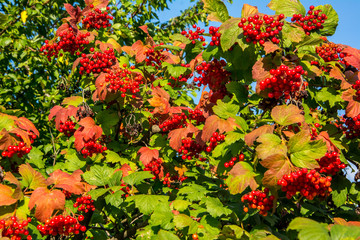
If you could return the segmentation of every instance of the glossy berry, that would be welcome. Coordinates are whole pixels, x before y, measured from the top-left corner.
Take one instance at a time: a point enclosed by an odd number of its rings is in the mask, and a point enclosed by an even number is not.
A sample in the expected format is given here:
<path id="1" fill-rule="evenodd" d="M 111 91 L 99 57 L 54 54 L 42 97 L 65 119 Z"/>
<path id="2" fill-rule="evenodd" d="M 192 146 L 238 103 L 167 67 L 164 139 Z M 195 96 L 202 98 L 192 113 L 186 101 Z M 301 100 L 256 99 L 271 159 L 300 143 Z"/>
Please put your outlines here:
<path id="1" fill-rule="evenodd" d="M 243 212 L 248 212 L 250 207 L 250 209 L 258 209 L 260 214 L 264 216 L 267 216 L 269 209 L 270 211 L 273 207 L 274 196 L 268 196 L 269 192 L 269 189 L 265 188 L 264 191 L 256 190 L 253 191 L 242 196 L 241 200 L 243 203 L 247 203 L 247 207 L 245 206 L 243 210 L 245 211 Z"/>
<path id="2" fill-rule="evenodd" d="M 328 17 L 327 18 L 326 14 L 321 14 L 322 10 L 319 9 L 314 11 L 315 7 L 314 6 L 310 6 L 310 10 L 306 13 L 308 14 L 304 16 L 301 14 L 294 14 L 292 18 L 291 17 L 291 21 L 296 23 L 300 25 L 308 36 L 312 32 L 324 28 L 323 24 L 324 24 Z"/>
<path id="3" fill-rule="evenodd" d="M 76 199 L 76 201 L 73 206 L 76 208 L 78 208 L 78 211 L 82 211 L 86 213 L 88 213 L 90 211 L 95 211 L 94 201 L 90 195 L 85 195 L 87 196 L 83 196 Z"/>
<path id="4" fill-rule="evenodd" d="M 27 229 L 28 224 L 31 220 L 30 218 L 30 221 L 26 220 L 23 221 L 19 219 L 15 216 L 5 219 L 0 220 L 0 229 L 1 235 L 2 237 L 6 237 L 6 239 L 18 240 L 24 239 L 25 236 L 27 240 L 31 240 L 33 238 L 29 235 L 29 231 Z"/>
<path id="5" fill-rule="evenodd" d="M 82 21 L 84 28 L 89 29 L 95 29 L 99 30 L 101 28 L 107 28 L 111 26 L 110 20 L 113 20 L 113 17 L 109 15 L 110 14 L 106 11 L 102 11 L 99 9 L 97 8 L 95 9 L 94 10 L 92 6 L 92 11 L 88 12 L 85 16 L 85 17 Z"/>
<path id="6" fill-rule="evenodd" d="M 181 34 L 188 38 L 190 41 L 191 39 L 191 43 L 195 45 L 196 44 L 196 40 L 200 40 L 201 42 L 205 42 L 205 38 L 201 35 L 206 31 L 203 29 L 201 29 L 195 25 L 193 25 L 193 27 L 195 30 L 196 31 L 190 30 L 188 32 L 184 30 L 181 33 Z"/>

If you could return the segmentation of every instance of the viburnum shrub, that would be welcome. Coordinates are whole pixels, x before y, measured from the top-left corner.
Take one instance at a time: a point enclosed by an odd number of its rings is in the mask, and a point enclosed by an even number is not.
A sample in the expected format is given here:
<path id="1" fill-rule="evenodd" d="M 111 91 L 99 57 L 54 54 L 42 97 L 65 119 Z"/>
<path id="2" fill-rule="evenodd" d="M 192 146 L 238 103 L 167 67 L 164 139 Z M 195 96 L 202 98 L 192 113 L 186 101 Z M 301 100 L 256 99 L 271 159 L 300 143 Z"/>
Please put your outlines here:
<path id="1" fill-rule="evenodd" d="M 330 5 L 311 7 L 307 13 L 299 0 L 271 0 L 267 7 L 274 11 L 272 15 L 260 13 L 257 7 L 245 4 L 237 16 L 230 16 L 222 0 L 203 0 L 177 18 L 162 24 L 155 21 L 157 11 L 167 8 L 167 1 L 139 1 L 131 3 L 87 0 L 73 5 L 68 3 L 53 13 L 65 18 L 42 27 L 34 38 L 37 4 L 16 9 L 16 16 L 7 21 L 10 25 L 28 29 L 25 35 L 11 38 L 1 36 L 10 30 L 1 22 L 8 17 L 0 13 L 0 66 L 6 60 L 1 94 L 4 104 L 0 109 L 0 238 L 13 240 L 30 239 L 185 239 L 203 240 L 218 239 L 358 239 L 360 235 L 360 188 L 357 182 L 360 178 L 360 84 L 359 80 L 360 50 L 338 43 L 330 43 L 326 37 L 335 34 L 339 16 Z M 38 45 L 28 47 L 37 54 L 12 71 L 17 58 L 24 60 L 21 52 L 14 54 L 27 36 Z M 202 29 L 196 21 L 206 17 L 208 21 L 217 21 L 221 24 Z M 33 61 L 43 63 L 35 68 Z M 2 52 L 2 45 L 10 46 Z M 22 78 L 14 73 L 22 72 Z"/>

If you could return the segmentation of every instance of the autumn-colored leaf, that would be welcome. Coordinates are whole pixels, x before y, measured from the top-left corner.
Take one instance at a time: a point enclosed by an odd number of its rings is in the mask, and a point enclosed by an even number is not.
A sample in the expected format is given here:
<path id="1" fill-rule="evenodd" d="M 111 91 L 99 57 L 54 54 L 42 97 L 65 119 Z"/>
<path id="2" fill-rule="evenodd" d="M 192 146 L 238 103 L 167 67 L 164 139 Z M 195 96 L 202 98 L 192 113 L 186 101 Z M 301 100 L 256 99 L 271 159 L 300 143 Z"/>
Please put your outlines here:
<path id="1" fill-rule="evenodd" d="M 273 133 L 275 125 L 264 125 L 260 127 L 245 135 L 245 139 L 244 137 L 245 142 L 248 146 L 252 146 L 253 145 L 255 140 L 260 136 L 267 133 Z"/>
<path id="2" fill-rule="evenodd" d="M 50 190 L 44 187 L 40 187 L 36 189 L 35 189 L 30 198 L 29 205 L 28 205 L 30 210 L 32 210 L 35 206 L 36 204 L 35 216 L 39 221 L 44 222 L 51 217 L 54 210 L 63 210 L 65 206 L 65 195 L 59 190 Z"/>
<path id="3" fill-rule="evenodd" d="M 39 136 L 39 132 L 36 128 L 35 126 L 31 121 L 24 117 L 20 117 L 15 120 L 15 124 L 20 128 L 23 130 L 27 131 L 31 131 L 32 132 L 37 136 Z"/>
<path id="4" fill-rule="evenodd" d="M 275 44 L 270 41 L 266 41 L 263 45 L 264 46 L 264 50 L 266 54 L 272 53 L 280 49 L 280 47 L 279 46 Z"/>
<path id="5" fill-rule="evenodd" d="M 120 55 L 122 51 L 120 44 L 113 39 L 114 38 L 109 38 L 107 41 L 107 43 L 111 44 L 113 49 L 115 49 Z"/>
<path id="6" fill-rule="evenodd" d="M 334 220 L 334 224 L 336 224 L 346 226 L 353 226 L 360 227 L 360 222 L 358 221 L 347 221 L 341 218 L 337 217 L 336 217 L 332 220 Z"/>
<path id="7" fill-rule="evenodd" d="M 81 182 L 81 174 L 83 174 L 84 173 L 80 170 L 75 170 L 71 175 L 67 173 L 60 170 L 57 170 L 52 173 L 51 173 L 49 178 L 47 180 L 47 184 L 50 185 L 54 185 L 54 187 L 63 189 L 74 194 L 78 195 L 84 193 L 85 191 L 83 182 Z"/>
<path id="8" fill-rule="evenodd" d="M 82 11 L 79 6 L 76 8 L 74 8 L 71 4 L 65 3 L 64 6 L 66 10 L 70 16 L 74 21 L 74 23 L 78 23 L 79 22 L 82 15 Z"/>
<path id="9" fill-rule="evenodd" d="M 70 26 L 68 23 L 64 23 L 57 29 L 56 34 L 56 36 L 59 36 L 62 32 L 67 31 L 69 31 L 67 30 L 71 27 Z"/>
<path id="10" fill-rule="evenodd" d="M 258 136 L 257 142 L 261 143 L 260 145 L 256 147 L 256 152 L 259 158 L 261 159 L 265 159 L 272 155 L 281 155 L 286 156 L 287 154 L 287 149 L 286 145 L 283 144 L 281 140 L 277 135 L 269 133 L 265 134 L 264 134 L 259 137 Z"/>
<path id="11" fill-rule="evenodd" d="M 186 128 L 181 128 L 170 131 L 168 135 L 169 143 L 170 147 L 177 151 L 181 146 L 182 144 L 182 139 L 188 137 L 194 133 L 195 133 L 199 131 L 199 129 L 195 127 L 194 127 L 190 122 Z"/>
<path id="12" fill-rule="evenodd" d="M 18 201 L 18 200 L 19 199 L 13 198 L 14 189 L 9 186 L 8 186 L 1 184 L 0 185 L 0 193 L 1 191 L 0 198 L 0 206 L 6 206 L 11 205 Z"/>
<path id="13" fill-rule="evenodd" d="M 96 89 L 95 93 L 94 91 L 93 100 L 98 100 L 97 99 L 101 101 L 105 101 L 105 100 L 108 93 L 107 86 L 106 80 L 105 82 L 106 77 L 104 76 L 108 75 L 105 73 L 101 73 L 96 79 L 95 83 Z M 95 96 L 97 98 L 95 99 L 94 98 Z"/>
<path id="14" fill-rule="evenodd" d="M 226 184 L 228 185 L 230 193 L 232 194 L 236 194 L 241 193 L 249 186 L 252 190 L 255 190 L 258 186 L 254 178 L 254 177 L 258 174 L 254 173 L 253 169 L 248 163 L 244 162 L 239 162 L 234 165 L 234 166 L 230 172 L 228 177 L 226 180 Z"/>
<path id="15" fill-rule="evenodd" d="M 148 165 L 153 159 L 158 159 L 159 157 L 159 151 L 156 149 L 151 149 L 147 147 L 143 147 L 139 149 L 138 153 L 140 156 L 139 160 L 143 163 L 144 166 Z"/>
<path id="16" fill-rule="evenodd" d="M 101 137 L 102 133 L 102 129 L 100 126 L 96 125 L 95 121 L 91 117 L 87 117 L 82 119 L 81 119 L 78 124 L 84 129 L 80 130 L 81 131 L 85 140 L 86 141 L 87 141 L 93 138 L 97 139 Z"/>
<path id="17" fill-rule="evenodd" d="M 248 4 L 244 4 L 242 10 L 241 17 L 244 18 L 248 18 L 250 16 L 257 14 L 259 12 L 257 7 L 256 6 L 252 6 Z"/>
<path id="18" fill-rule="evenodd" d="M 66 108 L 56 105 L 50 111 L 50 115 L 49 113 L 48 120 L 51 121 L 55 116 L 55 123 L 56 129 L 60 130 L 60 124 L 65 122 L 69 120 L 68 119 L 72 117 L 73 118 L 76 120 L 78 120 L 77 113 L 78 109 L 79 108 L 72 105 L 68 105 Z"/>
<path id="19" fill-rule="evenodd" d="M 268 157 L 260 162 L 261 165 L 268 169 L 265 173 L 262 181 L 265 186 L 273 188 L 277 186 L 277 184 L 278 180 L 282 178 L 282 176 L 283 176 L 290 173 L 291 171 L 291 164 L 289 160 L 285 155 L 281 154 L 275 154 Z"/>
<path id="20" fill-rule="evenodd" d="M 113 172 L 122 171 L 122 175 L 123 177 L 128 176 L 132 171 L 133 173 L 133 171 L 129 165 L 127 164 L 123 164 L 120 169 L 117 169 Z"/>
<path id="21" fill-rule="evenodd" d="M 356 100 L 356 90 L 352 88 L 351 88 L 342 93 L 342 98 L 343 100 L 348 101 L 348 104 L 346 108 L 346 116 L 353 118 L 354 117 L 360 114 L 360 102 Z"/>
<path id="22" fill-rule="evenodd" d="M 341 71 L 339 67 L 333 66 L 330 71 L 330 77 L 343 81 L 345 81 L 345 76 L 342 71 Z"/>
<path id="23" fill-rule="evenodd" d="M 30 147 L 31 144 L 29 136 L 27 132 L 27 131 L 22 130 L 18 128 L 14 128 L 9 131 L 9 132 L 15 134 L 16 136 L 16 134 L 20 136 L 22 140 L 27 147 Z"/>
<path id="24" fill-rule="evenodd" d="M 272 111 L 271 112 L 271 116 L 274 121 L 279 124 L 284 126 L 289 125 L 296 123 L 303 122 L 305 121 L 304 115 L 300 114 L 303 112 L 296 106 L 291 104 L 289 105 L 283 105 L 274 107 Z"/>
<path id="25" fill-rule="evenodd" d="M 212 136 L 213 133 L 218 130 L 220 134 L 227 132 L 232 131 L 237 127 L 240 128 L 240 126 L 235 123 L 235 119 L 231 118 L 226 119 L 222 119 L 215 115 L 212 115 L 206 119 L 205 124 L 202 131 L 201 139 L 205 142 L 209 141 Z"/>
<path id="26" fill-rule="evenodd" d="M 9 146 L 14 144 L 15 143 L 15 139 L 10 135 L 8 131 L 4 128 L 0 133 L 1 138 L 0 139 L 0 150 L 6 150 L 8 147 Z"/>
<path id="27" fill-rule="evenodd" d="M 62 105 L 65 105 L 66 107 L 70 105 L 77 107 L 79 104 L 83 102 L 83 98 L 80 96 L 72 96 L 70 97 L 64 98 L 63 102 L 62 100 Z"/>
<path id="28" fill-rule="evenodd" d="M 333 142 L 332 144 L 332 142 L 328 133 L 329 132 L 323 131 L 321 131 L 315 139 L 318 140 L 323 140 L 326 144 L 328 151 L 333 152 L 339 152 L 339 150 Z"/>
<path id="29" fill-rule="evenodd" d="M 140 40 L 138 40 L 138 41 L 134 43 L 131 47 L 131 48 L 134 52 L 136 56 L 135 57 L 137 62 L 139 63 L 143 62 L 146 58 L 145 52 L 149 49 L 149 47 L 143 44 L 144 43 Z"/>
<path id="30" fill-rule="evenodd" d="M 165 56 L 164 60 L 162 61 L 172 64 L 179 64 L 180 62 L 180 57 L 172 54 L 172 53 L 164 51 L 163 53 L 162 51 L 162 55 Z"/>
<path id="31" fill-rule="evenodd" d="M 151 106 L 155 107 L 153 114 L 158 113 L 162 114 L 166 114 L 169 112 L 170 106 L 169 99 L 170 101 L 170 95 L 163 89 L 159 87 L 157 87 L 152 90 L 152 92 L 153 98 L 149 99 L 148 100 Z"/>
<path id="32" fill-rule="evenodd" d="M 28 164 L 23 164 L 19 166 L 19 172 L 23 179 L 24 185 L 28 188 L 33 189 L 33 190 L 39 187 L 46 187 L 47 185 L 45 177 L 39 172 L 38 172 L 35 170 L 27 163 Z"/>
<path id="33" fill-rule="evenodd" d="M 146 32 L 147 37 L 146 40 L 146 44 L 150 44 L 148 45 L 153 46 L 155 45 L 155 41 L 153 39 L 150 35 L 148 31 L 148 27 L 147 25 L 144 25 L 139 27 L 145 34 Z"/>
<path id="34" fill-rule="evenodd" d="M 346 56 L 344 58 L 345 61 L 351 65 L 357 68 L 358 69 L 360 69 L 360 50 L 350 47 L 346 47 L 342 52 L 346 54 Z"/>

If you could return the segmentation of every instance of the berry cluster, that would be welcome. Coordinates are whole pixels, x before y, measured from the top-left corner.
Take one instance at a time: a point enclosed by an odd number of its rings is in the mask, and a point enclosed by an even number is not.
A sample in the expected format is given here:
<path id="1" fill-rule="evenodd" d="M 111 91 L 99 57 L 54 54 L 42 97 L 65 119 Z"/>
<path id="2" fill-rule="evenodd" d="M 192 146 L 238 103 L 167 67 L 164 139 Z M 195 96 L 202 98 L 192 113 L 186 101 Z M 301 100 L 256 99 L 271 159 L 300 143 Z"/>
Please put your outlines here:
<path id="1" fill-rule="evenodd" d="M 240 157 L 232 157 L 230 161 L 224 163 L 224 167 L 226 168 L 233 167 L 235 163 L 237 160 L 242 161 L 243 161 L 245 156 L 244 155 L 242 152 L 239 156 Z"/>
<path id="2" fill-rule="evenodd" d="M 311 132 L 310 135 L 312 140 L 315 140 L 318 135 L 318 129 L 320 126 L 321 125 L 317 123 L 313 124 L 316 126 L 311 128 Z"/>
<path id="3" fill-rule="evenodd" d="M 190 30 L 188 32 L 184 30 L 181 33 L 182 35 L 186 37 L 190 40 L 192 40 L 192 44 L 194 44 L 197 42 L 194 40 L 201 40 L 199 41 L 203 42 L 203 46 L 206 46 L 205 39 L 201 34 L 202 34 L 206 31 L 205 30 L 198 27 L 194 24 L 192 27 L 197 30 L 194 31 Z"/>
<path id="4" fill-rule="evenodd" d="M 205 119 L 204 115 L 203 111 L 202 111 L 198 109 L 194 110 L 189 110 L 189 118 L 190 120 L 194 120 L 196 121 L 196 125 L 198 125 L 205 122 L 206 118 Z"/>
<path id="5" fill-rule="evenodd" d="M 269 209 L 270 211 L 273 207 L 274 196 L 268 196 L 269 192 L 269 188 L 265 188 L 264 191 L 256 190 L 253 191 L 242 196 L 241 201 L 248 204 L 248 207 L 244 207 L 244 212 L 248 212 L 249 208 L 254 209 L 258 209 L 260 214 L 264 216 L 267 216 Z"/>
<path id="6" fill-rule="evenodd" d="M 70 199 L 72 197 L 72 193 L 66 190 L 62 190 L 62 191 L 64 194 L 66 198 L 66 199 Z"/>
<path id="7" fill-rule="evenodd" d="M 100 29 L 101 27 L 105 29 L 106 28 L 111 26 L 110 22 L 108 21 L 113 20 L 113 17 L 108 14 L 110 13 L 106 12 L 109 11 L 110 9 L 108 6 L 106 9 L 107 11 L 102 11 L 99 8 L 93 9 L 95 7 L 91 4 L 90 6 L 93 10 L 87 14 L 87 15 L 82 21 L 83 26 L 87 29 Z"/>
<path id="8" fill-rule="evenodd" d="M 182 176 L 176 175 L 170 176 L 170 173 L 166 173 L 165 178 L 164 176 L 163 184 L 166 185 L 168 186 L 166 187 L 171 187 L 171 183 L 174 182 L 179 182 L 181 183 L 187 179 L 187 177 L 186 176 Z"/>
<path id="9" fill-rule="evenodd" d="M 122 188 L 120 190 L 124 192 L 125 193 L 121 195 L 124 197 L 128 197 L 131 190 L 129 186 L 123 182 L 121 184 Z"/>
<path id="10" fill-rule="evenodd" d="M 230 73 L 223 68 L 226 66 L 226 62 L 223 60 L 219 61 L 215 59 L 210 62 L 203 62 L 199 65 L 196 68 L 197 73 L 201 76 L 194 78 L 194 82 L 197 83 L 198 88 L 202 85 L 208 85 L 211 90 L 216 91 L 220 89 L 227 83 L 229 79 Z"/>
<path id="11" fill-rule="evenodd" d="M 77 124 L 70 120 L 66 121 L 65 123 L 61 122 L 60 123 L 59 132 L 65 133 L 64 134 L 65 136 L 70 137 L 73 135 L 76 130 L 75 127 L 76 125 Z"/>
<path id="12" fill-rule="evenodd" d="M 277 37 L 282 29 L 284 22 L 279 22 L 285 18 L 284 14 L 280 14 L 276 19 L 273 17 L 266 15 L 263 16 L 255 15 L 252 17 L 242 18 L 240 23 L 238 24 L 239 28 L 243 28 L 243 34 L 246 38 L 246 42 L 253 42 L 253 44 L 259 43 L 262 45 L 268 40 L 272 41 L 273 43 L 277 44 L 281 41 Z"/>
<path id="13" fill-rule="evenodd" d="M 166 57 L 166 56 L 161 53 L 163 53 L 165 49 L 154 50 L 156 49 L 154 48 L 160 45 L 154 45 L 155 46 L 151 46 L 151 48 L 145 51 L 145 55 L 146 57 L 145 61 L 147 66 L 154 66 L 157 70 L 162 64 L 162 63 Z M 159 44 L 162 45 L 164 44 L 162 43 Z"/>
<path id="14" fill-rule="evenodd" d="M 219 46 L 220 44 L 220 40 L 221 34 L 219 31 L 218 33 L 219 27 L 215 27 L 211 26 L 209 28 L 209 32 L 212 37 L 211 36 L 211 40 L 210 45 L 213 46 Z"/>
<path id="15" fill-rule="evenodd" d="M 300 25 L 304 30 L 307 35 L 311 35 L 310 34 L 311 31 L 315 31 L 319 29 L 323 29 L 323 24 L 327 18 L 326 14 L 321 14 L 322 10 L 315 10 L 314 12 L 315 7 L 314 6 L 310 6 L 310 10 L 308 11 L 306 17 L 301 14 L 294 14 L 291 20 L 291 21 L 296 23 Z"/>
<path id="16" fill-rule="evenodd" d="M 31 222 L 31 218 L 26 219 L 28 220 L 22 221 L 18 221 L 17 217 L 13 216 L 8 220 L 0 220 L 0 230 L 2 230 L 1 235 L 7 239 L 18 240 L 22 240 L 25 235 L 27 240 L 31 240 L 33 238 L 29 235 L 29 231 L 26 228 L 29 222 Z"/>
<path id="17" fill-rule="evenodd" d="M 187 139 L 182 139 L 182 145 L 178 151 L 181 155 L 182 154 L 181 158 L 184 160 L 190 160 L 194 158 L 198 158 L 200 157 L 200 153 L 204 150 L 204 147 L 197 143 L 193 139 L 189 138 L 185 138 Z M 211 148 L 209 149 L 211 149 L 210 151 L 213 149 Z"/>
<path id="18" fill-rule="evenodd" d="M 294 69 L 289 69 L 289 67 L 285 65 L 281 65 L 276 69 L 270 69 L 271 78 L 267 78 L 260 82 L 260 90 L 270 89 L 272 90 L 268 93 L 268 97 L 278 99 L 283 96 L 288 99 L 296 92 L 300 90 L 304 90 L 308 83 L 303 81 L 302 76 L 305 72 L 301 66 L 298 66 Z"/>
<path id="19" fill-rule="evenodd" d="M 110 83 L 108 87 L 111 91 L 115 92 L 120 91 L 121 93 L 121 97 L 125 97 L 127 92 L 131 93 L 133 98 L 135 98 L 134 94 L 140 91 L 139 86 L 144 83 L 143 82 L 143 78 L 141 74 L 132 72 L 128 69 L 121 69 L 115 72 L 109 72 L 105 77 L 105 81 L 109 83 Z"/>
<path id="20" fill-rule="evenodd" d="M 32 147 L 32 146 L 27 147 L 23 141 L 22 137 L 18 134 L 16 134 L 16 138 L 17 136 L 20 140 L 21 141 L 17 144 L 19 145 L 12 145 L 8 146 L 7 150 L 5 150 L 2 152 L 2 156 L 5 157 L 12 158 L 16 153 L 19 158 L 21 158 L 23 155 L 27 154 L 31 151 Z M 34 143 L 34 139 L 36 139 L 36 135 L 28 131 L 28 133 L 30 140 L 31 144 Z"/>
<path id="21" fill-rule="evenodd" d="M 159 175 L 161 172 L 162 165 L 163 161 L 159 158 L 160 159 L 154 159 L 147 164 L 145 166 L 144 171 L 149 171 L 154 175 L 153 179 L 160 179 Z"/>
<path id="22" fill-rule="evenodd" d="M 334 175 L 338 173 L 341 170 L 345 168 L 346 168 L 346 164 L 342 163 L 339 156 L 340 154 L 341 153 L 333 152 L 329 152 L 325 154 L 325 156 L 320 159 L 317 159 L 318 162 L 321 168 L 317 169 L 315 169 L 321 173 L 324 173 L 328 175 Z"/>
<path id="23" fill-rule="evenodd" d="M 95 211 L 94 201 L 90 195 L 86 195 L 88 196 L 84 196 L 77 198 L 75 203 L 73 204 L 74 208 L 78 208 L 78 211 L 82 211 L 86 213 L 88 213 L 90 211 Z"/>
<path id="24" fill-rule="evenodd" d="M 82 58 L 80 61 L 81 66 L 80 68 L 80 72 L 79 72 L 81 75 L 86 73 L 87 74 L 94 73 L 108 72 L 110 67 L 114 65 L 116 63 L 116 59 L 114 51 L 111 47 L 109 50 L 105 50 L 104 53 L 100 52 L 94 52 L 94 54 L 90 55 L 82 54 Z"/>
<path id="25" fill-rule="evenodd" d="M 356 90 L 356 100 L 359 101 L 360 101 L 360 80 L 358 80 L 355 82 L 356 83 L 352 85 L 352 88 Z"/>
<path id="26" fill-rule="evenodd" d="M 349 54 L 342 52 L 344 48 L 337 44 L 330 42 L 328 43 L 322 44 L 322 45 L 316 48 L 316 53 L 326 62 L 337 61 L 340 63 L 346 65 L 344 66 L 349 66 L 349 65 L 344 58 L 345 57 Z M 326 72 L 329 72 L 331 68 L 327 67 L 321 66 L 321 69 Z M 313 65 L 320 66 L 320 63 L 317 61 L 311 61 L 312 66 Z"/>
<path id="27" fill-rule="evenodd" d="M 163 132 L 170 131 L 175 129 L 182 128 L 186 127 L 188 125 L 187 121 L 186 121 L 188 117 L 184 114 L 186 113 L 182 113 L 180 114 L 175 114 L 169 119 L 165 121 L 161 124 L 159 126 Z"/>
<path id="28" fill-rule="evenodd" d="M 354 117 L 355 118 L 347 117 L 342 117 L 342 119 L 341 119 L 343 124 L 338 127 L 343 131 L 347 139 L 354 139 L 359 137 L 360 135 L 360 113 L 359 115 Z"/>
<path id="29" fill-rule="evenodd" d="M 91 34 L 89 32 L 85 33 L 78 32 L 76 35 L 75 31 L 71 28 L 70 28 L 66 31 L 64 31 L 59 34 L 60 39 L 59 42 L 54 42 L 47 40 L 45 40 L 45 45 L 40 48 L 40 51 L 45 55 L 47 55 L 48 60 L 51 61 L 51 57 L 53 57 L 53 55 L 56 59 L 59 55 L 60 50 L 71 53 L 72 55 L 76 52 L 78 56 L 82 50 L 83 52 L 84 46 L 84 45 L 88 45 L 89 41 L 85 39 Z M 62 53 L 60 53 L 60 56 L 62 56 Z"/>
<path id="30" fill-rule="evenodd" d="M 78 221 L 80 221 L 84 219 L 84 217 L 80 215 L 78 220 L 75 218 L 71 216 L 66 216 L 59 215 L 47 220 L 46 220 L 44 225 L 38 225 L 37 228 L 43 236 L 47 235 L 56 236 L 56 235 L 67 236 L 74 234 L 75 235 L 80 234 L 80 231 L 85 232 L 86 231 L 86 227 L 78 223 Z"/>
<path id="31" fill-rule="evenodd" d="M 176 78 L 172 76 L 169 76 L 171 77 L 169 78 L 175 82 L 170 82 L 167 84 L 173 87 L 177 86 L 177 83 L 181 82 L 186 83 L 189 78 L 193 77 L 193 73 L 192 73 L 185 75 L 181 75 L 177 78 Z M 183 67 L 190 68 L 190 64 L 187 64 L 181 63 L 182 68 Z"/>
<path id="32" fill-rule="evenodd" d="M 276 183 L 281 187 L 281 191 L 286 192 L 286 198 L 290 199 L 299 192 L 303 196 L 309 200 L 313 200 L 317 196 L 325 197 L 329 195 L 332 190 L 330 186 L 331 186 L 331 182 L 332 178 L 330 176 L 326 177 L 322 177 L 318 171 L 314 170 L 310 170 L 308 173 L 308 169 L 304 168 L 296 172 L 291 172 L 293 173 L 285 175 Z"/>
<path id="33" fill-rule="evenodd" d="M 85 141 L 84 148 L 80 151 L 84 158 L 89 157 L 87 156 L 92 157 L 93 154 L 101 153 L 107 150 L 107 148 L 106 146 L 102 146 L 98 141 L 98 143 L 94 140 L 90 140 L 86 142 Z"/>
<path id="34" fill-rule="evenodd" d="M 221 134 L 217 133 L 219 132 L 214 132 L 212 135 L 211 139 L 210 137 L 210 142 L 209 146 L 207 146 L 205 150 L 207 151 L 205 152 L 211 152 L 217 145 L 225 140 L 225 135 Z"/>

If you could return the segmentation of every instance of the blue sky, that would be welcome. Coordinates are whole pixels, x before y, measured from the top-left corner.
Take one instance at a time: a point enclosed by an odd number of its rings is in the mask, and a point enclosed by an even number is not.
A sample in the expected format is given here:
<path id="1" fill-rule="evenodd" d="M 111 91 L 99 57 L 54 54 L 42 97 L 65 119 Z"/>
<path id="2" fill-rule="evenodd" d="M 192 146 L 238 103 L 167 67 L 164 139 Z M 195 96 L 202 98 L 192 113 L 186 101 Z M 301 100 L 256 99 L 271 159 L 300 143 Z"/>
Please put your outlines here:
<path id="1" fill-rule="evenodd" d="M 356 18 L 360 11 L 360 0 L 341 0 L 343 1 L 335 0 L 301 0 L 301 2 L 308 11 L 310 5 L 318 6 L 319 5 L 331 4 L 337 12 L 339 16 L 339 23 L 336 34 L 329 38 L 330 41 L 347 45 L 360 49 L 360 36 L 358 23 L 360 22 Z M 274 12 L 265 6 L 271 1 L 269 0 L 233 0 L 233 4 L 226 3 L 230 16 L 235 17 L 240 17 L 243 4 L 246 3 L 257 7 L 261 13 L 270 14 L 274 14 Z M 193 4 L 188 0 L 174 0 L 174 2 L 169 4 L 169 9 L 160 14 L 160 21 L 165 21 L 171 18 L 179 15 L 181 10 L 184 10 Z M 220 26 L 220 23 L 214 22 L 209 24 L 215 26 Z M 204 25 L 198 25 L 203 28 L 204 28 Z"/>

